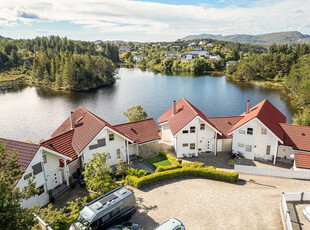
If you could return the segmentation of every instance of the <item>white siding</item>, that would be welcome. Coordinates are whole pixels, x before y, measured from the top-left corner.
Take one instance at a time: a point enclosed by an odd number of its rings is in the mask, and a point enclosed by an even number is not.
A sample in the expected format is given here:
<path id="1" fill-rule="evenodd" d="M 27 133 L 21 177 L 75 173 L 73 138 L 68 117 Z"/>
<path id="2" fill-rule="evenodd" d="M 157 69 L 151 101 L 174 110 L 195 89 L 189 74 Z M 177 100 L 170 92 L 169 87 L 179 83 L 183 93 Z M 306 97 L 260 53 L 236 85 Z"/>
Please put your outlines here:
<path id="1" fill-rule="evenodd" d="M 188 154 L 195 154 L 196 157 L 198 154 L 198 152 L 213 151 L 215 150 L 214 142 L 215 131 L 204 121 L 198 117 L 195 118 L 181 130 L 180 131 L 176 136 L 176 148 L 175 148 L 177 155 L 177 157 L 184 157 L 184 155 L 188 156 Z M 205 130 L 200 130 L 200 124 L 205 124 Z M 195 133 L 190 133 L 190 127 L 195 127 Z M 190 143 L 195 144 L 195 149 L 190 149 Z M 183 133 L 183 130 L 188 130 L 188 133 Z M 188 144 L 188 146 L 184 147 L 183 148 L 183 144 Z"/>
<path id="2" fill-rule="evenodd" d="M 234 153 L 238 151 L 244 154 L 245 157 L 249 159 L 254 159 L 254 157 L 272 160 L 272 156 L 276 154 L 278 143 L 277 139 L 271 132 L 267 130 L 267 134 L 261 134 L 262 125 L 255 119 L 237 129 L 233 133 L 233 140 L 232 149 Z M 270 155 L 266 155 L 267 144 L 271 146 Z M 253 134 L 251 135 L 247 134 L 247 128 L 253 128 Z M 245 151 L 247 145 L 251 146 L 252 149 L 251 152 Z M 239 133 L 239 130 L 243 130 L 245 133 L 243 134 Z M 244 146 L 242 147 L 238 144 L 243 144 Z"/>
<path id="3" fill-rule="evenodd" d="M 44 184 L 44 188 L 45 192 L 39 196 L 37 195 L 27 200 L 22 200 L 21 202 L 21 206 L 25 208 L 27 208 L 31 207 L 35 205 L 43 205 L 49 202 L 49 199 L 46 187 L 46 183 L 44 173 L 44 169 L 42 166 L 42 172 L 38 173 L 40 174 L 35 175 L 35 180 L 33 181 L 37 184 L 36 185 L 37 188 Z M 43 167 L 43 160 L 40 148 L 39 150 L 36 154 L 27 168 L 23 176 L 19 181 L 16 186 L 16 188 L 23 189 L 26 185 L 27 187 L 27 180 L 24 180 L 24 176 L 31 172 L 32 172 L 32 166 L 40 162 L 41 162 Z"/>
<path id="4" fill-rule="evenodd" d="M 125 139 L 121 136 L 115 132 L 108 130 L 105 126 L 105 128 L 100 131 L 100 132 L 81 153 L 84 157 L 84 162 L 89 162 L 92 158 L 94 153 L 101 152 L 99 153 L 103 152 L 110 153 L 110 157 L 109 163 L 114 164 L 118 163 L 117 162 L 117 149 L 120 149 L 121 154 L 123 157 L 125 163 L 127 161 L 126 152 L 127 151 L 126 146 Z M 106 140 L 106 146 L 100 147 L 90 150 L 89 147 L 90 145 L 97 144 L 97 140 L 103 138 L 107 139 Z M 111 134 L 114 133 L 114 140 L 110 141 L 109 138 L 109 134 Z"/>
<path id="5" fill-rule="evenodd" d="M 172 134 L 168 123 L 165 123 L 161 125 L 161 129 L 162 141 L 167 142 L 171 142 L 172 140 Z"/>

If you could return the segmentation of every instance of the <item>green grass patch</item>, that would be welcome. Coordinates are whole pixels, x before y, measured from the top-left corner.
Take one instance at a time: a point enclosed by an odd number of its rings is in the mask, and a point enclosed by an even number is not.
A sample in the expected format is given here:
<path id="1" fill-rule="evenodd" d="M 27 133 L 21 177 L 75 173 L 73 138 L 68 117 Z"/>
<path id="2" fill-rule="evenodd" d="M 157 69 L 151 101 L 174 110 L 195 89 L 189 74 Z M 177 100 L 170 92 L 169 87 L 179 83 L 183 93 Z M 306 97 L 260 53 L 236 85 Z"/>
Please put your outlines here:
<path id="1" fill-rule="evenodd" d="M 143 160 L 145 161 L 152 167 L 155 169 L 160 166 L 167 166 L 172 164 L 170 162 L 165 155 L 161 155 L 161 154 L 159 155 L 145 159 Z"/>

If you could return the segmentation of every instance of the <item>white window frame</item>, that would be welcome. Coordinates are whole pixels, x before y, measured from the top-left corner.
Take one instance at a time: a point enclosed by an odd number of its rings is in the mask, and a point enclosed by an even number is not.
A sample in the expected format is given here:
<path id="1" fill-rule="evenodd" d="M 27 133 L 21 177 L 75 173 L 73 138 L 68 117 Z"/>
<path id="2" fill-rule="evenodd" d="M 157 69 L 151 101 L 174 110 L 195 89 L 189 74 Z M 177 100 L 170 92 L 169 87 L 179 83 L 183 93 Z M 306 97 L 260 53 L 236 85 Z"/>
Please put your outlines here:
<path id="1" fill-rule="evenodd" d="M 263 135 L 267 135 L 267 128 L 261 127 L 261 134 Z"/>
<path id="2" fill-rule="evenodd" d="M 248 152 L 252 152 L 252 145 L 245 145 L 245 151 Z M 249 146 L 250 150 L 248 148 Z"/>
<path id="3" fill-rule="evenodd" d="M 254 133 L 254 128 L 252 127 L 248 127 L 246 133 L 248 135 L 253 135 Z M 249 129 L 253 130 L 251 131 L 250 132 L 251 132 L 253 133 L 249 133 L 249 131 Z"/>
<path id="4" fill-rule="evenodd" d="M 187 143 L 183 143 L 182 147 L 188 147 L 190 145 Z"/>
<path id="5" fill-rule="evenodd" d="M 270 155 L 271 151 L 271 145 L 267 145 L 266 148 L 266 155 Z M 269 153 L 268 150 L 268 146 L 269 148 Z"/>
<path id="6" fill-rule="evenodd" d="M 245 134 L 245 130 L 240 129 L 239 132 L 239 134 Z"/>
<path id="7" fill-rule="evenodd" d="M 189 130 L 183 130 L 182 133 L 184 134 L 188 134 L 189 132 Z"/>
<path id="8" fill-rule="evenodd" d="M 195 143 L 190 143 L 190 150 L 195 150 L 196 146 Z M 193 146 L 195 147 L 192 147 Z"/>
<path id="9" fill-rule="evenodd" d="M 196 127 L 195 126 L 191 126 L 190 129 L 190 133 L 196 133 Z"/>
<path id="10" fill-rule="evenodd" d="M 117 158 L 118 159 L 120 159 L 122 157 L 121 154 L 121 150 L 119 149 L 116 150 Z"/>
<path id="11" fill-rule="evenodd" d="M 205 124 L 200 124 L 200 130 L 205 130 Z"/>
<path id="12" fill-rule="evenodd" d="M 245 145 L 242 143 L 238 143 L 238 148 L 244 148 Z"/>

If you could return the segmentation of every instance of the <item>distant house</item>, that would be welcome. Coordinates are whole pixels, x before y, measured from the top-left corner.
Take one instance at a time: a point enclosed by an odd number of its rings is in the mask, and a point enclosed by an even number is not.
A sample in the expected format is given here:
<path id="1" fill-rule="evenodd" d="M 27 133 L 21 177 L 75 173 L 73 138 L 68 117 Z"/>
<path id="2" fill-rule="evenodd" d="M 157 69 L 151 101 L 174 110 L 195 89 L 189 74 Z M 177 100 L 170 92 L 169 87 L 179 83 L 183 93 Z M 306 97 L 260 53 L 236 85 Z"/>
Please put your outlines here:
<path id="1" fill-rule="evenodd" d="M 173 46 L 177 47 L 181 47 L 184 46 L 184 41 L 183 41 L 179 39 L 178 40 L 174 42 Z"/>
<path id="2" fill-rule="evenodd" d="M 143 59 L 143 55 L 135 55 L 133 58 L 134 62 L 138 62 L 142 60 Z"/>
<path id="3" fill-rule="evenodd" d="M 219 60 L 222 58 L 218 55 L 206 55 L 206 57 L 212 60 Z"/>
<path id="4" fill-rule="evenodd" d="M 212 47 L 213 45 L 213 43 L 209 43 L 208 42 L 207 47 Z"/>
<path id="5" fill-rule="evenodd" d="M 200 41 L 198 45 L 201 46 L 205 45 L 206 43 L 206 41 Z"/>
<path id="6" fill-rule="evenodd" d="M 227 61 L 226 64 L 226 66 L 231 65 L 236 65 L 237 63 L 237 61 L 231 60 L 232 61 Z"/>
<path id="7" fill-rule="evenodd" d="M 194 55 L 198 55 L 199 57 L 204 56 L 205 56 L 209 55 L 209 51 L 208 53 L 204 48 L 200 47 L 198 48 L 196 48 L 188 52 L 188 54 Z"/>
<path id="8" fill-rule="evenodd" d="M 178 51 L 166 51 L 165 57 L 168 58 L 166 57 L 170 58 L 168 57 L 174 57 L 172 58 L 177 59 L 178 55 Z"/>
<path id="9" fill-rule="evenodd" d="M 198 45 L 198 43 L 196 42 L 191 42 L 186 46 L 189 47 L 197 47 Z"/>
<path id="10" fill-rule="evenodd" d="M 133 49 L 129 46 L 121 46 L 119 49 L 119 53 L 122 53 L 120 54 L 127 52 L 125 51 L 130 51 Z"/>
<path id="11" fill-rule="evenodd" d="M 194 54 L 184 53 L 185 54 L 181 54 L 181 62 L 190 62 L 194 59 L 199 56 L 198 54 Z"/>

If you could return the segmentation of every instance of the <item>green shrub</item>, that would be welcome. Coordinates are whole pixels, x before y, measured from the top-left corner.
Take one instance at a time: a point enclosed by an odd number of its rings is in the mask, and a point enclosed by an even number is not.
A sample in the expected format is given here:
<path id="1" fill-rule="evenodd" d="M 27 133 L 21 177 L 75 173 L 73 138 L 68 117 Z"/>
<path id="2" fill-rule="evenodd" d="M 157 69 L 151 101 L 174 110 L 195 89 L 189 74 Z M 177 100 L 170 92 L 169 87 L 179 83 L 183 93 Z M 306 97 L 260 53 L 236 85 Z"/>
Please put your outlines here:
<path id="1" fill-rule="evenodd" d="M 160 172 L 170 170 L 176 169 L 181 167 L 182 166 L 169 165 L 167 166 L 160 166 L 156 168 L 155 172 Z"/>
<path id="2" fill-rule="evenodd" d="M 184 168 L 180 168 L 172 170 L 157 172 L 150 175 L 139 178 L 138 178 L 134 176 L 127 176 L 126 179 L 127 184 L 131 185 L 138 188 L 163 180 L 177 177 L 186 176 L 190 176 L 218 180 L 228 182 L 234 182 L 238 180 L 239 173 L 235 172 L 231 173 L 232 172 L 227 172 L 214 169 L 210 167 L 203 167 L 205 168 L 200 167 L 196 168 L 192 167 L 186 167 Z"/>
<path id="3" fill-rule="evenodd" d="M 230 166 L 234 165 L 234 160 L 235 159 L 231 158 L 228 160 L 228 165 L 232 165 Z"/>
<path id="4" fill-rule="evenodd" d="M 166 156 L 169 161 L 170 161 L 172 165 L 176 166 L 180 166 L 180 164 L 178 160 L 174 158 L 171 154 L 168 154 L 168 153 L 164 151 L 160 151 L 159 154 Z"/>
<path id="5" fill-rule="evenodd" d="M 135 176 L 139 178 L 150 174 L 150 172 L 145 170 L 138 170 L 130 167 L 129 166 L 126 170 L 125 174 L 128 175 Z"/>
<path id="6" fill-rule="evenodd" d="M 179 158 L 176 160 L 181 164 L 182 164 L 182 160 L 183 159 Z"/>
<path id="7" fill-rule="evenodd" d="M 182 168 L 188 168 L 186 167 L 197 168 L 202 168 L 206 167 L 204 163 L 195 161 L 196 162 L 188 162 L 182 163 Z"/>

